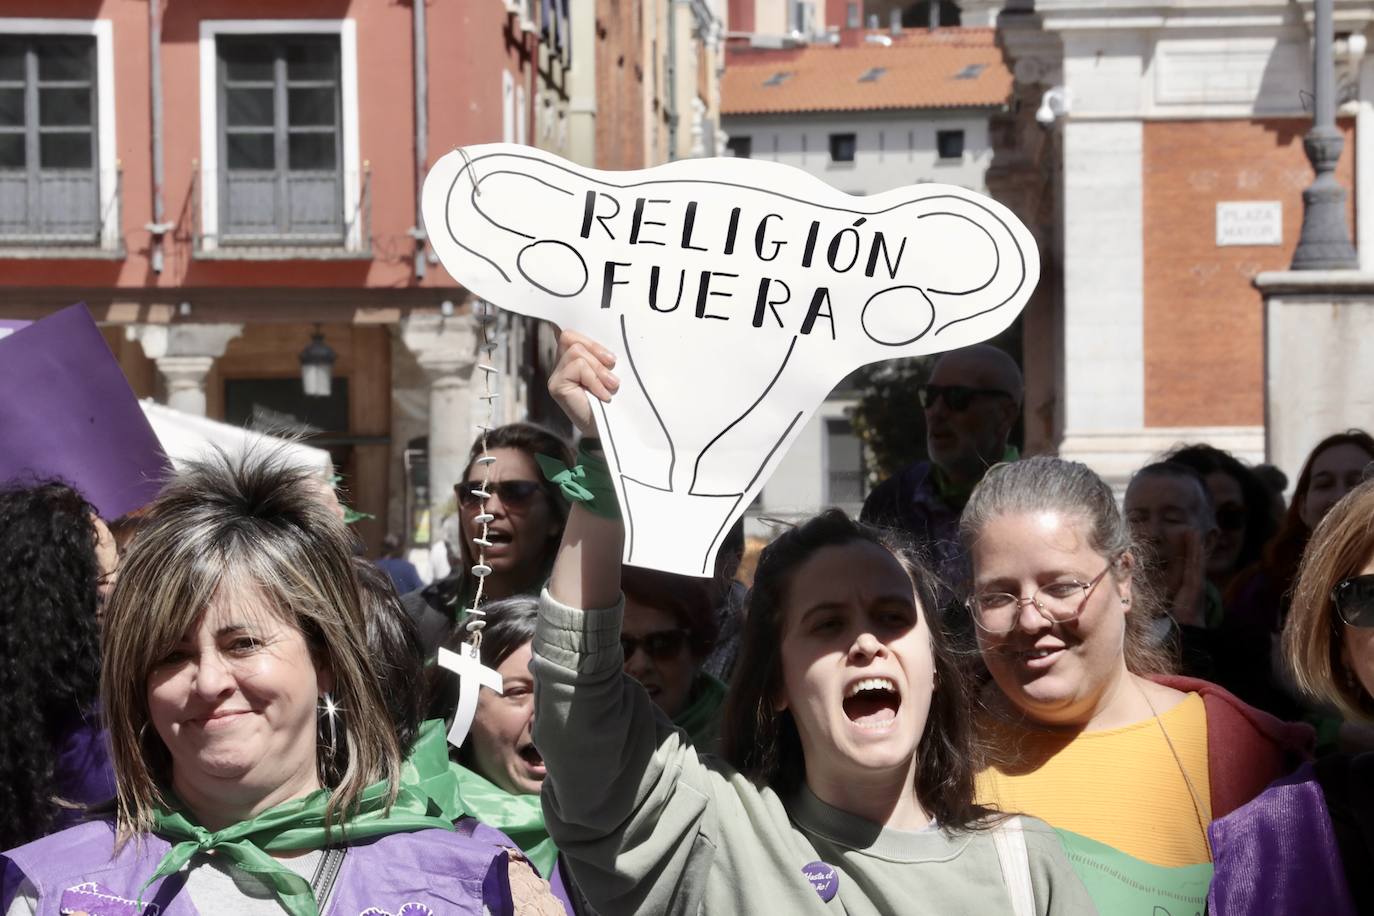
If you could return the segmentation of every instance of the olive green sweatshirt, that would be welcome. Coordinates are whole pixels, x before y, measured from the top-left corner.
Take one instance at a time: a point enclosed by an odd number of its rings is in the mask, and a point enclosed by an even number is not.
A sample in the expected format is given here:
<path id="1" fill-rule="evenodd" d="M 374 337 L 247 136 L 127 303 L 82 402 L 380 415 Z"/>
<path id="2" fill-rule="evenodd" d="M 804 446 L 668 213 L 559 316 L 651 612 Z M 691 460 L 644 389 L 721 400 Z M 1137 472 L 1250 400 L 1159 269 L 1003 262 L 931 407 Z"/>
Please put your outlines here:
<path id="1" fill-rule="evenodd" d="M 986 916 L 1013 912 L 991 831 L 952 832 L 934 828 L 914 833 L 889 829 L 826 805 L 805 789 L 785 799 L 766 787 L 760 788 L 718 759 L 700 756 L 653 704 L 643 689 L 623 672 L 619 636 L 623 606 L 582 612 L 559 603 L 543 592 L 531 667 L 536 680 L 535 742 L 548 765 L 542 798 L 548 830 L 569 864 L 578 885 L 601 916 L 846 913 L 855 916 L 919 913 Z M 1036 914 L 1091 914 L 1097 911 L 1067 861 L 1057 835 L 1044 823 L 1025 817 L 1024 830 Z M 830 875 L 836 887 L 827 903 L 811 880 L 828 889 Z"/>

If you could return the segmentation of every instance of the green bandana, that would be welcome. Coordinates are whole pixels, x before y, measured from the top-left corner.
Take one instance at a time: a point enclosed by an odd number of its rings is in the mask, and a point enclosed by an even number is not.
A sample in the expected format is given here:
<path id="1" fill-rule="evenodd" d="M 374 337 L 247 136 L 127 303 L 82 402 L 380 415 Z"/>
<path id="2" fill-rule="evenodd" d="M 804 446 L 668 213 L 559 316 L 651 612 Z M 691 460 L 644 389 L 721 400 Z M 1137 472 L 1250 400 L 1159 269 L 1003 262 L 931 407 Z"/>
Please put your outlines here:
<path id="1" fill-rule="evenodd" d="M 674 725 L 686 731 L 694 746 L 704 752 L 713 753 L 717 742 L 719 726 L 719 713 L 727 691 L 726 685 L 705 671 L 701 671 L 694 682 L 687 705 L 673 720 Z"/>
<path id="2" fill-rule="evenodd" d="M 507 792 L 466 767 L 449 760 L 444 722 L 437 719 L 425 722 L 403 773 L 403 782 L 426 794 L 448 818 L 455 819 L 470 814 L 482 822 L 503 832 L 515 842 L 545 879 L 551 877 L 558 852 L 546 829 L 539 795 L 518 795 Z"/>
<path id="3" fill-rule="evenodd" d="M 315 850 L 327 845 L 357 841 L 385 835 L 435 828 L 453 830 L 452 823 L 429 814 L 428 799 L 411 787 L 403 786 L 392 805 L 387 808 L 388 782 L 381 781 L 364 790 L 350 816 L 326 834 L 325 809 L 331 795 L 325 788 L 270 809 L 253 818 L 212 833 L 194 822 L 188 812 L 154 808 L 154 833 L 173 844 L 140 891 L 139 910 L 142 911 L 142 893 L 153 883 L 182 869 L 195 854 L 212 851 L 271 886 L 287 912 L 295 916 L 320 916 L 308 881 L 272 857 L 271 852 Z"/>

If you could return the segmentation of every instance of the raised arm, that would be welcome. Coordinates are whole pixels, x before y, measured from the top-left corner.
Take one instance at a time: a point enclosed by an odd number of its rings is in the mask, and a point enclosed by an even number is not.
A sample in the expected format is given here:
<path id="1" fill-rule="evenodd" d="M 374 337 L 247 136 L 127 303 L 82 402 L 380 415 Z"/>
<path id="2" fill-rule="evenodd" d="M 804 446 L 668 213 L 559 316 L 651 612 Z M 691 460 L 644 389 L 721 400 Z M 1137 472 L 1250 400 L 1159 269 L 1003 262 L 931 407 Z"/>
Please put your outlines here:
<path id="1" fill-rule="evenodd" d="M 620 570 L 624 533 L 623 522 L 589 512 L 580 504 L 574 503 L 556 559 L 549 585 L 550 594 L 559 602 L 575 608 L 606 608 L 618 603 L 620 592 Z M 610 351 L 577 332 L 563 331 L 559 338 L 560 358 L 549 384 L 549 392 L 584 437 L 596 436 L 595 418 L 588 400 L 589 395 L 608 403 L 620 384 L 612 370 L 616 360 Z"/>
<path id="2" fill-rule="evenodd" d="M 542 791 L 546 824 L 582 892 L 602 916 L 625 914 L 697 914 L 715 846 L 709 774 L 692 748 L 622 668 L 620 573 L 623 527 L 578 505 L 574 506 L 540 610 L 531 665 L 536 684 L 535 742 L 549 769 Z M 583 337 L 566 332 L 559 338 L 563 352 L 550 384 L 550 391 L 584 435 L 595 433 L 588 395 L 606 399 L 615 391 L 612 355 Z"/>

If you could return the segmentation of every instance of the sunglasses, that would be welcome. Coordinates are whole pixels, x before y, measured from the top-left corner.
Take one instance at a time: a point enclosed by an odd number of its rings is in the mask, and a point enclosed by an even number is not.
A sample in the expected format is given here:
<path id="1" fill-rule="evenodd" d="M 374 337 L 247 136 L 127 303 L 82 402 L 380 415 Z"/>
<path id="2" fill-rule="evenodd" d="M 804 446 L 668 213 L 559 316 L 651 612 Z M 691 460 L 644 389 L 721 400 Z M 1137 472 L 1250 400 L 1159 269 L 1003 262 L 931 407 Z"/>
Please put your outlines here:
<path id="1" fill-rule="evenodd" d="M 987 397 L 999 396 L 1009 398 L 1013 395 L 1000 389 L 976 388 L 959 385 L 944 386 L 929 384 L 918 387 L 918 396 L 922 407 L 928 409 L 934 406 L 936 402 L 942 399 L 948 408 L 953 411 L 962 411 L 967 409 L 976 397 L 982 396 Z"/>
<path id="2" fill-rule="evenodd" d="M 1336 610 L 1342 621 L 1348 625 L 1359 628 L 1374 628 L 1374 573 L 1348 578 L 1339 583 L 1332 592 L 1332 600 Z"/>
<path id="3" fill-rule="evenodd" d="M 539 482 L 527 480 L 507 480 L 487 484 L 487 492 L 500 498 L 503 505 L 512 508 L 521 508 L 527 505 L 542 488 Z M 480 505 L 482 498 L 477 492 L 482 486 L 480 481 L 469 481 L 456 485 L 455 489 L 458 500 L 463 507 L 472 508 Z"/>
<path id="4" fill-rule="evenodd" d="M 620 640 L 625 660 L 632 657 L 636 650 L 642 647 L 646 655 L 653 660 L 662 661 L 670 660 L 678 655 L 686 645 L 688 634 L 683 630 L 654 631 L 639 638 L 621 635 Z"/>

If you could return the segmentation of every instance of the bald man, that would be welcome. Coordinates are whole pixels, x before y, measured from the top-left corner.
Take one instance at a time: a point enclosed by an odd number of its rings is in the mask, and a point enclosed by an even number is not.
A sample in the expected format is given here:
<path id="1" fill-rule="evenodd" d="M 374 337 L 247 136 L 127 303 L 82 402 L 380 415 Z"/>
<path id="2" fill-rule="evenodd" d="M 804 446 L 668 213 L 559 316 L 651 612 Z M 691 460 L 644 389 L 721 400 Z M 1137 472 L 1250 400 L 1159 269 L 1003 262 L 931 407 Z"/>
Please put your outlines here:
<path id="1" fill-rule="evenodd" d="M 920 390 L 926 425 L 929 460 L 917 462 L 878 486 L 866 500 L 860 517 L 863 521 L 899 529 L 929 551 L 929 556 L 946 583 L 957 588 L 967 576 L 967 562 L 957 543 L 958 518 L 975 485 L 991 465 L 1019 457 L 1007 441 L 1020 412 L 1023 395 L 1023 377 L 1014 360 L 1004 351 L 985 343 L 944 353 L 937 361 L 928 383 Z M 954 597 L 951 593 L 941 596 L 943 601 Z"/>

